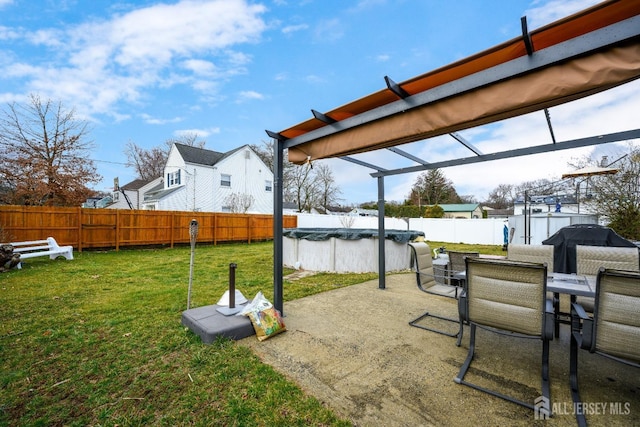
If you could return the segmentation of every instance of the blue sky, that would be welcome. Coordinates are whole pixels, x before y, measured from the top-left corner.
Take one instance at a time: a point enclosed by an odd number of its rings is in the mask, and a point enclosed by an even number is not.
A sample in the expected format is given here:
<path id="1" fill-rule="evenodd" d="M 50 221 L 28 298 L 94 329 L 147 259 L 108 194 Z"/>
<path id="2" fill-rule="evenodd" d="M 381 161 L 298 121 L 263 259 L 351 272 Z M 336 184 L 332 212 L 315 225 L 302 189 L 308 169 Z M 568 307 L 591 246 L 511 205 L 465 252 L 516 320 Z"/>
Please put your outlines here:
<path id="1" fill-rule="evenodd" d="M 109 191 L 116 176 L 122 185 L 136 178 L 132 170 L 125 167 L 125 145 L 130 141 L 149 149 L 183 133 L 197 133 L 208 149 L 224 152 L 245 144 L 260 144 L 268 139 L 264 129 L 279 131 L 312 117 L 310 110 L 327 111 L 385 87 L 385 74 L 398 83 L 519 36 L 521 16 L 527 15 L 530 30 L 597 3 L 593 0 L 455 0 L 369 0 L 353 1 L 301 0 L 248 1 L 242 0 L 139 1 L 73 0 L 0 0 L 0 105 L 24 101 L 31 92 L 60 102 L 91 123 L 91 139 L 96 143 L 92 156 L 103 179 L 95 190 Z M 550 110 L 558 141 L 636 128 L 640 86 L 637 81 L 614 90 Z M 546 178 L 555 179 L 568 170 L 567 160 L 590 154 L 594 147 L 442 170 L 462 195 L 473 195 L 481 202 L 496 185 Z M 550 139 L 543 112 L 460 133 L 485 153 L 532 143 L 549 143 Z M 371 170 L 339 160 L 328 160 L 346 204 L 377 200 L 377 186 Z M 449 136 L 402 147 L 431 162 L 469 153 Z M 417 174 L 386 178 L 385 199 L 400 201 L 406 196 Z M 389 152 L 360 154 L 359 159 L 390 168 L 412 165 L 407 159 L 391 157 Z M 597 148 L 594 157 L 611 149 L 610 144 Z"/>

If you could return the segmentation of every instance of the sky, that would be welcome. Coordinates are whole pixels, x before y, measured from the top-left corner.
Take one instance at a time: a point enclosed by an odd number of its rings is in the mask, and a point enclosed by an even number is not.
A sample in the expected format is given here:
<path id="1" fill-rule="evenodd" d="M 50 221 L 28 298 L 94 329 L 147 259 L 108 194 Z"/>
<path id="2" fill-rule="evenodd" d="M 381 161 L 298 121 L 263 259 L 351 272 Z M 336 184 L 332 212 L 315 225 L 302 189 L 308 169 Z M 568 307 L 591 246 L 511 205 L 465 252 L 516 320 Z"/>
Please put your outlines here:
<path id="1" fill-rule="evenodd" d="M 0 109 L 14 102 L 25 104 L 30 93 L 60 102 L 90 124 L 91 155 L 102 178 L 95 191 L 110 192 L 117 176 L 121 186 L 135 179 L 135 170 L 126 167 L 125 147 L 130 141 L 145 149 L 162 146 L 166 140 L 193 133 L 206 142 L 205 148 L 223 153 L 246 144 L 260 145 L 269 140 L 265 130 L 281 131 L 312 117 L 311 109 L 325 112 L 385 88 L 384 75 L 398 83 L 472 55 L 521 35 L 520 18 L 526 15 L 530 31 L 599 2 L 592 0 L 358 0 L 284 0 L 262 1 L 232 0 L 133 1 L 95 0 L 0 0 Z M 572 169 L 568 164 L 586 156 L 596 158 L 622 149 L 618 143 L 441 169 L 460 195 L 469 195 L 482 202 L 499 184 L 514 184 L 541 179 L 555 180 Z M 597 95 L 549 109 L 557 142 L 636 128 L 640 101 L 639 80 Z M 484 153 L 551 142 L 543 111 L 458 133 Z M 374 170 L 338 159 L 324 160 L 332 169 L 344 206 L 377 200 L 377 180 L 370 175 Z M 471 155 L 469 151 L 449 136 L 444 136 L 399 147 L 430 162 Z M 385 200 L 403 201 L 419 173 L 385 177 Z M 412 161 L 383 150 L 353 157 L 389 169 L 416 165 Z"/>

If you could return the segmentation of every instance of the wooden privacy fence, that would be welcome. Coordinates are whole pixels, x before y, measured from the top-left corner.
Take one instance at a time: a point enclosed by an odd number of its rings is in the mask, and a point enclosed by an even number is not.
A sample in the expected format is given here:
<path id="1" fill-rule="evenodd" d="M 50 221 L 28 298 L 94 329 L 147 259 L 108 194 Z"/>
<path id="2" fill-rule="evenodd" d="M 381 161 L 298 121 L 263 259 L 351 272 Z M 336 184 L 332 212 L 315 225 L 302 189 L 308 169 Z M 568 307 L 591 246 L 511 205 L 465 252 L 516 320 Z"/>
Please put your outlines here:
<path id="1" fill-rule="evenodd" d="M 10 206 L 0 206 L 0 232 L 4 233 L 0 240 L 13 241 L 23 241 L 38 240 L 51 236 L 61 245 L 71 245 L 78 251 L 91 248 L 114 248 L 138 246 L 188 244 L 190 240 L 189 230 L 191 220 L 195 218 L 198 222 L 197 243 L 240 242 L 248 242 L 273 239 L 273 215 L 200 212 L 134 210 L 106 209 L 92 209 L 69 207 Z M 297 224 L 297 216 L 285 216 L 283 220 L 283 228 L 295 228 Z"/>

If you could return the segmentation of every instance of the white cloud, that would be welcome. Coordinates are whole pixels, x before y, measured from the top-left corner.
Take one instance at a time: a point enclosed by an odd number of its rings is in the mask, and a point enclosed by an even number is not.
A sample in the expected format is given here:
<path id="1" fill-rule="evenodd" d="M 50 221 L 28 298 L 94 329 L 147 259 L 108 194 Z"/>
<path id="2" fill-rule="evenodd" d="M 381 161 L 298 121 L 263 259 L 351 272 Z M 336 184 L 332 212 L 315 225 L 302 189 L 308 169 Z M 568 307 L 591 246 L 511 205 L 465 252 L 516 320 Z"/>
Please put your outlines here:
<path id="1" fill-rule="evenodd" d="M 161 125 L 169 123 L 175 123 L 179 122 L 183 120 L 181 117 L 177 117 L 166 119 L 162 119 L 154 117 L 148 114 L 141 114 L 140 116 L 142 117 L 145 122 L 145 123 L 155 125 Z"/>
<path id="2" fill-rule="evenodd" d="M 192 71 L 194 74 L 204 76 L 215 76 L 217 73 L 217 69 L 216 65 L 212 62 L 204 60 L 198 59 L 189 59 L 181 63 L 181 66 L 185 69 Z"/>
<path id="3" fill-rule="evenodd" d="M 209 77 L 223 77 L 246 72 L 244 65 L 251 61 L 251 56 L 231 48 L 241 44 L 258 42 L 266 26 L 260 16 L 267 10 L 262 5 L 250 4 L 244 0 L 216 0 L 212 1 L 184 0 L 173 4 L 159 4 L 142 8 L 101 21 L 87 21 L 74 27 L 39 29 L 24 37 L 30 44 L 52 50 L 54 54 L 38 63 L 19 60 L 0 68 L 0 72 L 5 76 L 20 77 L 25 91 L 32 91 L 76 105 L 78 110 L 90 114 L 100 113 L 118 115 L 113 110 L 119 102 L 143 102 L 148 89 L 190 82 L 193 89 L 206 91 L 217 89 L 218 85 L 192 81 L 193 75 L 180 75 L 181 70 Z M 4 27 L 0 31 L 0 37 L 14 37 L 15 30 Z"/>
<path id="4" fill-rule="evenodd" d="M 528 9 L 525 13 L 527 17 L 528 25 L 529 29 L 535 29 L 565 17 L 601 2 L 601 0 L 552 0 L 542 4 L 539 6 Z M 535 2 L 534 4 L 539 4 L 539 2 Z"/>
<path id="5" fill-rule="evenodd" d="M 258 92 L 249 90 L 251 91 L 243 91 L 239 93 L 238 98 L 236 102 L 240 103 L 251 100 L 262 100 L 264 99 L 264 95 Z"/>
<path id="6" fill-rule="evenodd" d="M 295 25 L 291 25 L 283 27 L 281 31 L 285 34 L 289 34 L 300 31 L 308 29 L 308 25 L 306 24 L 299 24 Z"/>
<path id="7" fill-rule="evenodd" d="M 220 134 L 220 127 L 211 127 L 213 128 L 195 129 L 188 129 L 178 130 L 173 133 L 175 137 L 197 135 L 198 138 L 205 138 L 213 134 Z"/>
<path id="8" fill-rule="evenodd" d="M 273 78 L 277 81 L 283 81 L 288 80 L 289 77 L 287 72 L 283 72 L 279 73 Z"/>
<path id="9" fill-rule="evenodd" d="M 20 33 L 18 31 L 11 28 L 10 27 L 0 26 L 0 40 L 12 40 L 17 39 L 20 37 Z M 0 3 L 0 7 L 2 6 Z"/>
<path id="10" fill-rule="evenodd" d="M 336 41 L 340 39 L 344 36 L 344 31 L 342 22 L 339 19 L 335 18 L 334 19 L 326 20 L 319 22 L 315 29 L 314 34 L 315 38 L 317 42 L 332 42 Z"/>

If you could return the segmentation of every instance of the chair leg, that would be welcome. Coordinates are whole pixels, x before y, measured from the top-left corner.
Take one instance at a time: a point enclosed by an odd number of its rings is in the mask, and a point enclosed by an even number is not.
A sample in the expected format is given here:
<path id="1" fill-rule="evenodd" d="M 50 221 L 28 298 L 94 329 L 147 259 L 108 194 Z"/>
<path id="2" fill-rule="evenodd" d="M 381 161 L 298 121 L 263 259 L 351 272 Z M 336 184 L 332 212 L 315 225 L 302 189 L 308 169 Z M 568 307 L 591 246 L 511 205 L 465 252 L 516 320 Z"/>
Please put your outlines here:
<path id="1" fill-rule="evenodd" d="M 540 408 L 531 403 L 520 400 L 475 384 L 465 381 L 464 378 L 474 357 L 475 349 L 476 325 L 470 322 L 470 338 L 469 351 L 467 357 L 454 381 L 459 384 L 465 385 L 475 389 L 528 408 L 535 411 L 540 411 Z M 543 340 L 543 353 L 542 357 L 543 361 L 542 372 L 542 396 L 546 398 L 546 402 L 550 402 L 549 371 L 548 363 L 549 357 L 549 340 Z M 550 408 L 545 408 L 549 411 L 544 413 L 551 416 Z"/>
<path id="2" fill-rule="evenodd" d="M 459 331 L 454 333 L 436 329 L 430 328 L 423 325 L 418 324 L 419 321 L 427 317 L 431 317 L 442 320 L 450 322 L 458 323 L 459 320 L 437 315 L 433 314 L 426 312 L 414 320 L 409 322 L 409 325 L 415 327 L 423 329 L 429 331 L 452 337 L 461 337 L 462 325 L 460 325 Z"/>
<path id="3" fill-rule="evenodd" d="M 464 384 L 464 377 L 466 373 L 469 368 L 474 356 L 475 348 L 476 325 L 471 323 L 470 332 L 470 336 L 469 351 L 467 357 L 454 381 L 459 384 Z"/>
<path id="4" fill-rule="evenodd" d="M 549 368 L 549 340 L 543 340 L 542 365 L 541 385 L 542 391 L 542 397 L 544 398 L 541 402 L 543 406 L 535 406 L 534 410 L 539 415 L 543 417 L 542 419 L 547 419 L 552 416 L 552 412 L 550 402 L 550 391 Z"/>
<path id="5" fill-rule="evenodd" d="M 463 335 L 463 327 L 464 321 L 461 316 L 459 320 L 459 329 L 458 336 L 456 344 L 456 346 L 460 347 Z"/>
<path id="6" fill-rule="evenodd" d="M 560 297 L 559 293 L 554 293 L 553 296 L 553 307 L 555 316 L 554 317 L 554 334 L 555 338 L 559 338 L 560 318 Z"/>
<path id="7" fill-rule="evenodd" d="M 575 406 L 582 401 L 579 394 L 578 381 L 578 338 L 575 334 L 579 334 L 579 329 L 575 331 L 575 327 L 579 328 L 579 324 L 574 326 L 574 319 L 572 319 L 571 329 L 572 329 L 570 345 L 570 380 L 572 399 Z M 586 427 L 587 425 L 584 413 L 576 411 L 576 420 L 579 427 Z"/>

